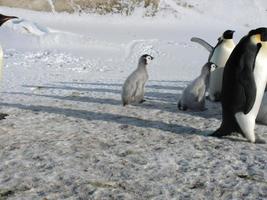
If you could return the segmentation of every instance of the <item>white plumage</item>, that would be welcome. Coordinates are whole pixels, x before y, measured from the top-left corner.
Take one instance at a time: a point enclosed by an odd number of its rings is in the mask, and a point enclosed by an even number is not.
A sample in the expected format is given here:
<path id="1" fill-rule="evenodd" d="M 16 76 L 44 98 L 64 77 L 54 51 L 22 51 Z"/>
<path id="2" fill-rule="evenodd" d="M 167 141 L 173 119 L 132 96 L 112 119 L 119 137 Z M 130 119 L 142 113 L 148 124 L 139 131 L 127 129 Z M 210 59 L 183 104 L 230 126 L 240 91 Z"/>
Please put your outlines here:
<path id="1" fill-rule="evenodd" d="M 222 43 L 216 48 L 214 50 L 213 54 L 210 59 L 209 61 L 214 63 L 217 67 L 217 69 L 210 74 L 210 80 L 208 92 L 209 94 L 209 99 L 213 101 L 217 100 L 218 99 L 217 95 L 220 95 L 222 87 L 222 83 L 224 67 L 229 57 L 235 46 L 233 39 L 223 39 Z"/>

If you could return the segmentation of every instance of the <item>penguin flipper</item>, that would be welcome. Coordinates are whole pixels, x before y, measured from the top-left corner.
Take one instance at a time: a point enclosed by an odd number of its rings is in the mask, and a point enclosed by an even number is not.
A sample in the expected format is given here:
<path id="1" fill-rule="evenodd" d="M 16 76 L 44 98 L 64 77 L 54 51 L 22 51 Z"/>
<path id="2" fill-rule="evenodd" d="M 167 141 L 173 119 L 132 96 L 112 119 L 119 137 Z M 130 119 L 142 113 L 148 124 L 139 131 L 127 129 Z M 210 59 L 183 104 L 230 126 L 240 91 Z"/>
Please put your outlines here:
<path id="1" fill-rule="evenodd" d="M 136 81 L 134 87 L 134 91 L 133 89 L 132 96 L 131 96 L 133 100 L 134 98 L 136 102 L 137 99 L 137 102 L 142 90 L 141 83 L 140 81 Z"/>
<path id="2" fill-rule="evenodd" d="M 205 100 L 205 94 L 206 90 L 205 87 L 199 87 L 197 97 L 197 102 L 199 102 L 203 101 L 204 98 Z"/>
<path id="3" fill-rule="evenodd" d="M 243 108 L 243 110 L 244 114 L 245 114 L 249 113 L 252 108 L 254 104 L 256 99 L 256 95 L 257 91 L 256 84 L 253 72 L 255 65 L 255 61 L 257 54 L 261 47 L 261 44 L 258 44 L 257 47 L 254 57 L 252 60 L 253 63 L 251 63 L 246 62 L 247 55 L 242 56 L 241 61 L 241 63 L 250 65 L 251 64 L 252 64 L 253 67 L 245 66 L 240 74 L 239 78 L 239 82 L 243 88 L 245 100 L 245 104 Z"/>
<path id="4" fill-rule="evenodd" d="M 209 43 L 202 39 L 197 37 L 192 37 L 191 40 L 193 42 L 195 42 L 201 45 L 202 46 L 211 53 L 213 50 L 213 46 L 209 44 Z"/>

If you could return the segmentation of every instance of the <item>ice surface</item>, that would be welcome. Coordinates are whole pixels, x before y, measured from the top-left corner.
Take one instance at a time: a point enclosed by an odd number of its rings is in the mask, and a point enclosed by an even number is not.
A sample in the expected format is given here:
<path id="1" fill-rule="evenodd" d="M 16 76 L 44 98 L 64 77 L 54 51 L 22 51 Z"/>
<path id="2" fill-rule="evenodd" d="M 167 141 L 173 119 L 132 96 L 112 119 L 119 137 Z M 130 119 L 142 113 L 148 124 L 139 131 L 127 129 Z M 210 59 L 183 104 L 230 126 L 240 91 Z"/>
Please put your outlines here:
<path id="1" fill-rule="evenodd" d="M 221 112 L 220 104 L 207 102 L 207 112 L 181 112 L 176 109 L 177 100 L 186 84 L 197 76 L 208 57 L 208 52 L 197 44 L 190 42 L 190 38 L 194 36 L 201 37 L 214 45 L 221 33 L 227 29 L 237 30 L 234 38 L 236 42 L 251 29 L 266 24 L 267 14 L 263 8 L 265 1 L 210 1 L 204 0 L 191 9 L 180 6 L 177 18 L 165 13 L 153 18 L 145 18 L 135 15 L 129 17 L 85 15 L 60 13 L 53 14 L 0 7 L 0 13 L 19 16 L 21 21 L 10 21 L 0 29 L 0 42 L 4 51 L 4 72 L 1 84 L 0 112 L 9 114 L 8 118 L 0 121 L 0 198 L 19 199 L 179 199 L 264 199 L 267 195 L 266 179 L 267 173 L 267 149 L 265 144 L 251 144 L 239 136 L 235 136 L 223 139 L 205 137 L 220 126 Z M 121 107 L 120 93 L 123 81 L 136 68 L 139 55 L 150 52 L 155 58 L 148 68 L 150 79 L 146 88 L 146 102 L 139 106 Z M 257 125 L 256 132 L 267 141 L 266 126 Z M 26 26 L 29 31 L 22 31 Z"/>

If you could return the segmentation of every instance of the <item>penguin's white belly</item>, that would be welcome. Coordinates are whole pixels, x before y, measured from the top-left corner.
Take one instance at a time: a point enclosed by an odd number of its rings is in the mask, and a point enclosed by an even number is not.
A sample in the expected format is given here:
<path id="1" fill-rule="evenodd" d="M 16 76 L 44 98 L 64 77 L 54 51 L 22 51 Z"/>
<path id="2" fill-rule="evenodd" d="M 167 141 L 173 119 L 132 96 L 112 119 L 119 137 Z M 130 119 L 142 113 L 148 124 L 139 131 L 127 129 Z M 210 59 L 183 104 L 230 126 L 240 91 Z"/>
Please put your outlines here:
<path id="1" fill-rule="evenodd" d="M 216 64 L 218 68 L 223 67 L 225 66 L 226 62 L 228 59 L 233 49 L 234 48 L 229 48 L 224 45 L 223 44 L 221 48 L 219 47 L 216 49 L 215 50 L 213 55 L 210 60 L 210 62 L 212 62 Z"/>
<path id="2" fill-rule="evenodd" d="M 234 48 L 228 48 L 224 46 L 223 47 L 215 50 L 214 54 L 210 60 L 210 62 L 216 63 L 217 67 L 210 75 L 209 90 L 209 94 L 212 96 L 217 92 L 221 93 L 223 75 L 224 67 L 233 49 Z"/>
<path id="3" fill-rule="evenodd" d="M 257 90 L 256 93 L 256 97 L 255 102 L 251 110 L 246 116 L 243 112 L 239 112 L 235 114 L 235 117 L 241 129 L 244 133 L 247 138 L 248 139 L 252 142 L 255 142 L 255 133 L 254 135 L 255 121 L 261 104 L 265 89 L 267 80 L 267 56 L 266 51 L 263 50 L 259 52 L 257 56 L 255 65 L 254 72 L 253 72 Z"/>
<path id="4" fill-rule="evenodd" d="M 257 116 L 256 121 L 262 124 L 267 125 L 267 95 L 265 92 L 264 94 L 263 99 Z"/>

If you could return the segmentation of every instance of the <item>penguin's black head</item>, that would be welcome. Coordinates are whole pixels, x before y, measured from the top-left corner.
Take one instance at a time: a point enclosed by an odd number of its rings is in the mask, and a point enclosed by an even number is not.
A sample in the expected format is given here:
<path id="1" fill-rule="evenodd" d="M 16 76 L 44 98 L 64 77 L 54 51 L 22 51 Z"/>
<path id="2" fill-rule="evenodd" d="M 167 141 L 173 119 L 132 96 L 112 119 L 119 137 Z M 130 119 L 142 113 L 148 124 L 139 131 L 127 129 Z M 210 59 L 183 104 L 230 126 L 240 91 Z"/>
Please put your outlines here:
<path id="1" fill-rule="evenodd" d="M 260 36 L 260 40 L 264 42 L 266 42 L 267 40 L 267 28 L 265 27 L 261 27 L 250 31 L 248 35 L 249 36 L 251 36 L 259 34 Z"/>
<path id="2" fill-rule="evenodd" d="M 235 31 L 231 30 L 226 30 L 223 34 L 223 38 L 226 39 L 232 39 L 233 37 L 233 35 Z"/>
<path id="3" fill-rule="evenodd" d="M 11 19 L 18 18 L 14 16 L 7 16 L 0 14 L 0 26 L 2 26 L 2 24 L 3 24 L 7 21 Z"/>
<path id="4" fill-rule="evenodd" d="M 152 61 L 154 59 L 151 55 L 145 54 L 141 56 L 139 60 L 139 62 L 140 62 L 146 65 L 150 63 L 150 61 Z"/>

